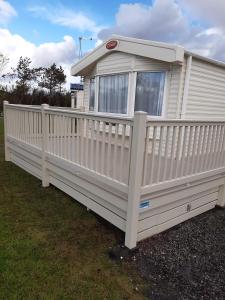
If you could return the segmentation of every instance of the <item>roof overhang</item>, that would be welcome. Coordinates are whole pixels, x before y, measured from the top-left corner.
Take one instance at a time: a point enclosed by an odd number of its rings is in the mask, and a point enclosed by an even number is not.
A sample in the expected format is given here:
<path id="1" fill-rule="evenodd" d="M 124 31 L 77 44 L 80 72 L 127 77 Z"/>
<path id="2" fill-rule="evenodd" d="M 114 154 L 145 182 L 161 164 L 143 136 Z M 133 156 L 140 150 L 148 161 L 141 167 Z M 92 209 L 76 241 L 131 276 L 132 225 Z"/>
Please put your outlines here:
<path id="1" fill-rule="evenodd" d="M 102 57 L 112 52 L 122 52 L 126 53 L 145 57 L 166 62 L 171 63 L 182 63 L 184 59 L 184 48 L 180 46 L 167 44 L 165 43 L 154 42 L 146 40 L 125 37 L 114 35 L 112 37 L 103 43 L 88 54 L 71 67 L 71 75 L 77 76 L 78 75 L 83 76 L 87 75 L 91 67 Z M 106 46 L 107 43 L 112 40 L 117 41 L 117 46 L 113 49 L 107 49 Z"/>

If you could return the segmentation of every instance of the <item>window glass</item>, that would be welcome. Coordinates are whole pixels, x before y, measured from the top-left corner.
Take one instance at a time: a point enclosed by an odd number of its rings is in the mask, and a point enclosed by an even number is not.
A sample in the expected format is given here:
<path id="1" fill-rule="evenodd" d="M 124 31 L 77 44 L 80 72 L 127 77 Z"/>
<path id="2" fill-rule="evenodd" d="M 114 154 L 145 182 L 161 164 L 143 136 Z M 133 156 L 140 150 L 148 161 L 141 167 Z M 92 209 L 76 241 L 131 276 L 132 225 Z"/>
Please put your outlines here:
<path id="1" fill-rule="evenodd" d="M 150 115 L 157 116 L 161 116 L 162 112 L 162 108 L 164 92 L 165 78 L 165 72 L 138 72 L 137 77 L 136 88 L 135 107 L 135 111 L 144 111 L 148 113 Z"/>
<path id="2" fill-rule="evenodd" d="M 98 111 L 100 112 L 104 112 L 122 114 L 126 114 L 127 112 L 127 106 L 128 84 L 128 74 L 115 74 L 117 75 L 101 76 L 99 79 L 99 96 Z"/>
<path id="3" fill-rule="evenodd" d="M 90 81 L 90 94 L 89 105 L 89 109 L 90 111 L 94 111 L 95 105 L 95 78 L 91 78 Z"/>

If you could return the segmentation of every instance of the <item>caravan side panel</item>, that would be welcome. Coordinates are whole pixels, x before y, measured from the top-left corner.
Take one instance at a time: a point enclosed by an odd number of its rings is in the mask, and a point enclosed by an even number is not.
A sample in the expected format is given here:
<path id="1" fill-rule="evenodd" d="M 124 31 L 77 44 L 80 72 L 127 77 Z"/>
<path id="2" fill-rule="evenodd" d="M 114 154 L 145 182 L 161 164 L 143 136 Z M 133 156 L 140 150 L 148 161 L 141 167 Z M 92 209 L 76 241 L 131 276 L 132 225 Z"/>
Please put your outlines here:
<path id="1" fill-rule="evenodd" d="M 167 119 L 168 118 L 176 119 L 179 113 L 179 106 L 181 95 L 182 97 L 181 92 L 180 85 L 182 85 L 182 79 L 183 71 L 182 66 L 180 66 L 174 65 L 173 67 L 172 65 L 170 72 L 168 73 L 168 77 L 167 96 L 166 115 Z"/>
<path id="2" fill-rule="evenodd" d="M 84 103 L 85 111 L 88 111 L 89 109 L 89 92 L 90 78 L 86 76 L 84 79 Z"/>
<path id="3" fill-rule="evenodd" d="M 132 60 L 134 56 L 133 55 L 120 52 L 113 52 L 99 60 L 96 67 L 96 75 L 109 74 L 123 72 L 127 72 L 131 71 L 132 65 Z"/>
<path id="4" fill-rule="evenodd" d="M 225 111 L 225 68 L 203 61 L 199 59 L 193 58 L 191 69 L 188 98 L 186 110 L 186 118 L 197 119 L 224 119 Z"/>

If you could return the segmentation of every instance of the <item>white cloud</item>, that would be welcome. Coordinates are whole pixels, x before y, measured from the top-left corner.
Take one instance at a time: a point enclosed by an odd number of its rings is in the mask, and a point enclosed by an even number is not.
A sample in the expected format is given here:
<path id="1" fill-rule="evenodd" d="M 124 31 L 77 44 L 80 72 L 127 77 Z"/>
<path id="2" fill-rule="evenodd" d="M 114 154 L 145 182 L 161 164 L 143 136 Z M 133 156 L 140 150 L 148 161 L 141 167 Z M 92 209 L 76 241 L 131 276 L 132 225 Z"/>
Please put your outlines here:
<path id="1" fill-rule="evenodd" d="M 156 0 L 150 5 L 145 5 L 140 3 L 130 4 L 121 4 L 115 18 L 115 25 L 104 29 L 99 32 L 98 38 L 102 40 L 114 33 L 122 35 L 172 43 L 180 44 L 188 49 L 203 55 L 210 56 L 221 60 L 225 60 L 225 20 L 224 16 L 225 6 L 225 1 L 221 0 Z"/>
<path id="2" fill-rule="evenodd" d="M 121 4 L 118 11 L 116 15 L 116 22 L 115 26 L 107 29 L 103 29 L 99 34 L 99 38 L 104 38 L 114 33 L 136 37 L 164 41 L 171 42 L 182 40 L 183 36 L 189 33 L 189 25 L 186 19 L 184 18 L 181 10 L 177 3 L 173 0 L 157 0 L 151 5 L 145 5 L 140 3 L 132 4 Z"/>
<path id="3" fill-rule="evenodd" d="M 91 33 L 95 36 L 102 28 L 103 27 L 97 26 L 96 22 L 87 16 L 82 12 L 69 9 L 62 5 L 57 5 L 56 7 L 48 6 L 32 6 L 27 9 L 32 12 L 35 16 L 47 19 L 48 20 L 52 23 L 64 26 L 82 31 L 82 32 L 87 31 Z"/>
<path id="4" fill-rule="evenodd" d="M 2 0 L 0 0 L 0 24 L 5 25 L 9 22 L 11 18 L 17 15 L 17 13 L 16 11 L 10 3 L 6 1 Z"/>
<path id="5" fill-rule="evenodd" d="M 77 58 L 76 53 L 76 47 L 75 42 L 71 36 L 65 36 L 62 41 L 58 42 L 44 43 L 37 46 L 34 44 L 26 40 L 21 36 L 17 34 L 13 34 L 7 29 L 0 29 L 0 41 L 4 39 L 4 43 L 0 43 L 0 52 L 9 58 L 9 63 L 8 68 L 6 72 L 10 71 L 11 67 L 15 67 L 17 63 L 20 56 L 27 57 L 31 58 L 33 67 L 48 66 L 55 62 L 57 65 L 61 65 L 65 70 L 66 75 L 68 75 L 67 80 L 69 82 L 75 79 L 69 76 L 69 72 L 71 65 L 75 62 Z"/>
<path id="6" fill-rule="evenodd" d="M 213 27 L 217 26 L 223 28 L 224 31 L 225 29 L 225 20 L 224 16 L 225 8 L 225 1 L 223 0 L 178 0 L 180 4 L 181 5 L 188 11 L 192 14 L 191 15 L 199 20 L 203 20 L 207 22 L 209 26 L 213 26 Z"/>

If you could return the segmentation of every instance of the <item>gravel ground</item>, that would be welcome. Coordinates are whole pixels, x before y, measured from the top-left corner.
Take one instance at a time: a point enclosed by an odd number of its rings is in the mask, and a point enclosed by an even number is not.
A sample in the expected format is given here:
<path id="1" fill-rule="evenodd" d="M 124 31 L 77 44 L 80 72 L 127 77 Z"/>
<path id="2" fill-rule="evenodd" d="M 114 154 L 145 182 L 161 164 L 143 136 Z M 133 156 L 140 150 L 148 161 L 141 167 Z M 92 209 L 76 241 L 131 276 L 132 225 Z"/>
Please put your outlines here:
<path id="1" fill-rule="evenodd" d="M 225 299 L 225 209 L 217 208 L 213 210 L 198 216 L 171 229 L 146 240 L 138 244 L 138 249 L 126 258 L 126 262 L 131 263 L 145 280 L 147 287 L 144 292 L 145 296 L 152 300 L 164 300 L 169 299 L 174 300 L 179 299 L 216 300 Z"/>

